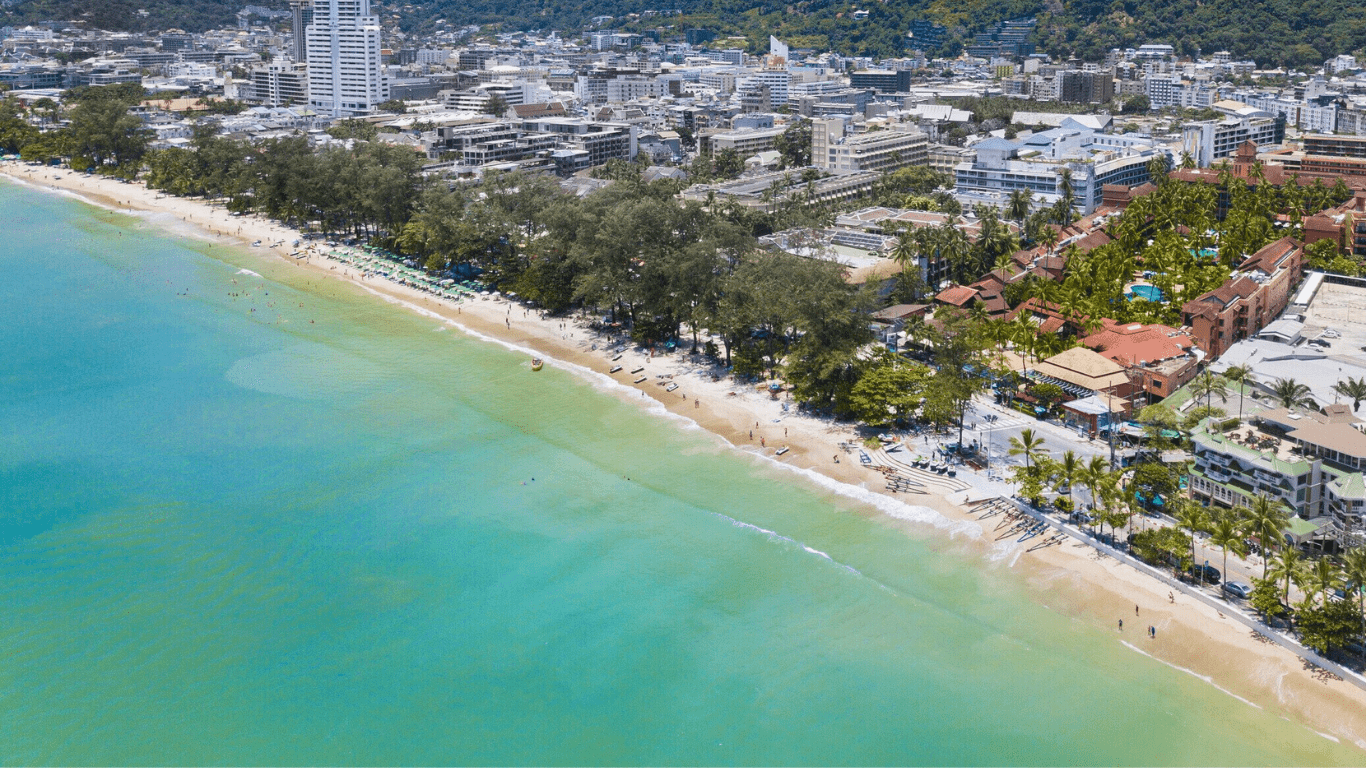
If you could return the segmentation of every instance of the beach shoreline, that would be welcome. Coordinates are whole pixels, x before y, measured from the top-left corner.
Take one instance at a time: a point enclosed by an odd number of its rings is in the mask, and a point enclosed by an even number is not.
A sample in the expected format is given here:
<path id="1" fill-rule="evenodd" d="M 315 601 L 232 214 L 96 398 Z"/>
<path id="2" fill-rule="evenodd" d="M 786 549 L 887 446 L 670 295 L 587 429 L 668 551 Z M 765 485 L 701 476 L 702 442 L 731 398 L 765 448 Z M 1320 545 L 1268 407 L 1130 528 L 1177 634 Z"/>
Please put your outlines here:
<path id="1" fill-rule="evenodd" d="M 1321 734 L 1366 749 L 1366 692 L 1351 683 L 1314 674 L 1293 652 L 1260 640 L 1220 612 L 1188 597 L 1170 601 L 1167 585 L 1074 540 L 1033 551 L 1015 542 L 996 543 L 995 519 L 982 520 L 967 506 L 951 502 L 947 494 L 894 495 L 882 490 L 883 478 L 858 464 L 857 452 L 845 453 L 839 444 L 859 437 L 852 426 L 801 415 L 780 398 L 730 382 L 713 367 L 683 351 L 657 357 L 629 345 L 613 360 L 604 339 L 568 317 L 548 317 L 503 299 L 472 299 L 456 304 L 382 278 L 366 278 L 360 271 L 317 253 L 293 259 L 287 249 L 263 245 L 294 241 L 299 233 L 255 216 L 236 217 L 204 200 L 164 196 L 141 185 L 9 161 L 0 165 L 0 173 L 32 188 L 75 196 L 92 205 L 139 217 L 176 235 L 241 249 L 247 256 L 288 263 L 321 276 L 338 278 L 379 298 L 425 314 L 480 338 L 547 361 L 601 385 L 614 395 L 709 432 L 724 446 L 788 469 L 829 493 L 839 494 L 879 510 L 868 513 L 938 546 L 965 551 L 990 566 L 1013 569 L 1045 606 L 1112 633 L 1130 649 L 1198 677 L 1252 706 L 1286 712 Z M 1130 630 L 1116 630 L 1116 619 L 1131 619 Z M 1147 637 L 1146 627 L 1156 627 L 1157 638 Z"/>

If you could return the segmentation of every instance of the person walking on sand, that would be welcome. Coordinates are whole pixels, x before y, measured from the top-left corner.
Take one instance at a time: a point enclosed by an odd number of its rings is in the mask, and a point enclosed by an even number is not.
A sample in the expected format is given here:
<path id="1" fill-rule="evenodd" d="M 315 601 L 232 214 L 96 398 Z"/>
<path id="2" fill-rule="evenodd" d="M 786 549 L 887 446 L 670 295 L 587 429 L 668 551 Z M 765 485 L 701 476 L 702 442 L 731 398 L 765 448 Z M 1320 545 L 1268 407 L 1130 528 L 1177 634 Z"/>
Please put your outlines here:
<path id="1" fill-rule="evenodd" d="M 1138 616 L 1139 614 L 1139 607 L 1136 603 L 1135 608 L 1135 615 Z"/>
<path id="2" fill-rule="evenodd" d="M 1123 631 L 1123 620 L 1119 619 L 1118 623 L 1118 627 L 1119 631 Z"/>

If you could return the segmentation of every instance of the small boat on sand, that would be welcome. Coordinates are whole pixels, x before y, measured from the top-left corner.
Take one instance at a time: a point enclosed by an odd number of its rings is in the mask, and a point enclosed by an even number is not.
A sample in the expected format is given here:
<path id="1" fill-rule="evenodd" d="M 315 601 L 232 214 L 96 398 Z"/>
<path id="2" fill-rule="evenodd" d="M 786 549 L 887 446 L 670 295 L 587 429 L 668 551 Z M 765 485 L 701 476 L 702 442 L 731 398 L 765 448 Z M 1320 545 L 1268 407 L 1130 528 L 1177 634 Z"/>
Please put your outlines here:
<path id="1" fill-rule="evenodd" d="M 620 359 L 623 355 L 619 353 L 612 357 L 612 361 L 616 361 Z"/>
<path id="2" fill-rule="evenodd" d="M 629 372 L 632 374 L 637 374 L 644 370 L 643 366 L 634 369 Z"/>
<path id="3" fill-rule="evenodd" d="M 788 447 L 784 447 L 777 450 L 775 455 L 781 456 L 787 453 L 790 449 Z"/>
<path id="4" fill-rule="evenodd" d="M 614 374 L 622 370 L 622 366 L 618 365 L 612 367 L 609 371 L 609 373 Z"/>
<path id="5" fill-rule="evenodd" d="M 679 385 L 675 382 L 671 383 L 665 388 L 667 392 L 671 392 L 677 389 Z"/>
<path id="6" fill-rule="evenodd" d="M 648 376 L 642 376 L 638 378 L 632 383 L 639 384 L 648 380 Z"/>
<path id="7" fill-rule="evenodd" d="M 543 366 L 543 361 L 538 358 L 533 358 L 531 362 L 531 371 L 540 371 Z"/>

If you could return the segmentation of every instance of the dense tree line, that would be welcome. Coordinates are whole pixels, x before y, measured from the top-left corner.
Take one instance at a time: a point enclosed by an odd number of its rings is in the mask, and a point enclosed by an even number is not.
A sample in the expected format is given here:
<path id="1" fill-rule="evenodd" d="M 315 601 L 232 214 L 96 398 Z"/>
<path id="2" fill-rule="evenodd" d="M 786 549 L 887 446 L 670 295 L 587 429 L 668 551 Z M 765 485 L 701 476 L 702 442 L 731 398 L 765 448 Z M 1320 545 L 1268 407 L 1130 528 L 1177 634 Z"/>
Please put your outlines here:
<path id="1" fill-rule="evenodd" d="M 64 116 L 67 125 L 41 132 L 26 119 L 24 108 L 16 99 L 0 100 L 0 148 L 9 153 L 18 153 L 26 160 L 43 162 L 64 158 L 75 171 L 96 169 L 121 175 L 136 175 L 147 151 L 150 135 L 138 117 L 129 113 L 129 109 L 143 100 L 145 93 L 138 84 L 68 89 L 61 110 L 52 100 L 39 100 L 32 109 L 45 122 L 57 123 Z"/>

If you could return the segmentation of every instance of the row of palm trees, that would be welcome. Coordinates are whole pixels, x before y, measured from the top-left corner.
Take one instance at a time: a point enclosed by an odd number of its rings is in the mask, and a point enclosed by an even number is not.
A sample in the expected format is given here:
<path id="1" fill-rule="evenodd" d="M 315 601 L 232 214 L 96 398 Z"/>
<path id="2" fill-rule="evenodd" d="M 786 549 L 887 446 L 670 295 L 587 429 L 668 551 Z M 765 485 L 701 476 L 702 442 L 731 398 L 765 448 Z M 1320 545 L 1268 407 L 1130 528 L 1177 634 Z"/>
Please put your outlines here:
<path id="1" fill-rule="evenodd" d="M 1231 384 L 1237 390 L 1239 397 L 1239 420 L 1242 416 L 1246 382 L 1251 380 L 1252 368 L 1245 366 L 1231 366 L 1220 375 L 1206 370 L 1191 381 L 1190 388 L 1193 395 L 1197 400 L 1204 399 L 1206 408 L 1212 408 L 1212 400 L 1215 396 L 1225 400 Z M 1274 401 L 1285 408 L 1318 408 L 1310 387 L 1292 378 L 1275 378 L 1270 388 Z M 1332 388 L 1335 393 L 1352 402 L 1353 412 L 1357 411 L 1362 401 L 1366 399 L 1366 377 L 1348 377 L 1335 383 Z"/>
<path id="2" fill-rule="evenodd" d="M 1333 591 L 1346 587 L 1356 590 L 1365 633 L 1366 627 L 1366 546 L 1350 550 L 1339 563 L 1325 556 L 1310 563 L 1298 547 L 1289 545 L 1284 538 L 1291 516 L 1285 505 L 1267 496 L 1259 496 L 1248 506 L 1212 510 L 1183 497 L 1171 498 L 1168 508 L 1189 541 L 1191 562 L 1196 561 L 1196 536 L 1207 533 L 1209 543 L 1222 551 L 1222 573 L 1227 574 L 1229 553 L 1244 557 L 1249 553 L 1248 540 L 1256 538 L 1263 550 L 1262 580 L 1270 579 L 1281 587 L 1282 601 L 1288 603 L 1291 584 L 1300 588 L 1311 602 L 1316 598 L 1324 605 Z M 1028 428 L 1009 440 L 1009 455 L 1022 457 L 1026 473 L 1037 470 L 1058 489 L 1065 489 L 1071 508 L 1072 488 L 1078 484 L 1088 489 L 1094 505 L 1093 518 L 1103 531 L 1107 524 L 1114 531 L 1131 524 L 1133 512 L 1121 490 L 1123 472 L 1098 455 L 1085 461 L 1069 449 L 1057 459 L 1049 458 L 1042 436 Z"/>

